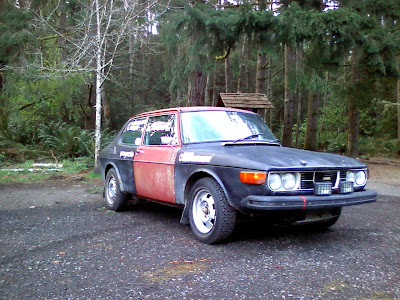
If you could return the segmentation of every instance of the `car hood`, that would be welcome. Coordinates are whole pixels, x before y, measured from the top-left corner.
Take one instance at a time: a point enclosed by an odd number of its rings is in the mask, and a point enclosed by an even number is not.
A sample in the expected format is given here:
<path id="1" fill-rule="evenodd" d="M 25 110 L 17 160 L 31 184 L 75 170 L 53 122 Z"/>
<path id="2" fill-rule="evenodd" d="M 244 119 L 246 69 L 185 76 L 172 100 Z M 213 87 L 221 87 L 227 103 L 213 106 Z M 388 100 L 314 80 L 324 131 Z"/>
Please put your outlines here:
<path id="1" fill-rule="evenodd" d="M 177 158 L 177 163 L 205 163 L 218 166 L 226 166 L 249 169 L 264 170 L 274 170 L 321 169 L 362 168 L 366 167 L 364 164 L 354 159 L 340 155 L 320 152 L 309 151 L 272 145 L 260 144 L 241 145 L 239 144 L 222 146 L 214 143 L 207 145 L 198 145 L 200 144 L 185 145 L 180 152 Z"/>

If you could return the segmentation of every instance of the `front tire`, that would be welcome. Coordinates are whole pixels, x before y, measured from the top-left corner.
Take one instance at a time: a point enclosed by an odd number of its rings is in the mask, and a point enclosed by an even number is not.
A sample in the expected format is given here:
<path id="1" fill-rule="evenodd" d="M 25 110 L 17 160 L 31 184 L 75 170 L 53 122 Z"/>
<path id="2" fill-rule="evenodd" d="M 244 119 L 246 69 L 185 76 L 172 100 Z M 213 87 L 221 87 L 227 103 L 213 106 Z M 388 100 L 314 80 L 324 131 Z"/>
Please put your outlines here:
<path id="1" fill-rule="evenodd" d="M 105 192 L 106 204 L 108 208 L 114 211 L 123 211 L 126 205 L 127 201 L 127 195 L 121 191 L 119 180 L 119 179 L 116 172 L 114 168 L 111 168 L 107 173 L 105 183 Z"/>
<path id="2" fill-rule="evenodd" d="M 236 220 L 236 212 L 234 208 L 230 206 L 222 189 L 215 179 L 206 177 L 197 181 L 193 187 L 190 194 L 190 202 L 189 219 L 191 228 L 193 233 L 198 240 L 204 243 L 213 244 L 221 242 L 227 239 L 232 234 Z"/>

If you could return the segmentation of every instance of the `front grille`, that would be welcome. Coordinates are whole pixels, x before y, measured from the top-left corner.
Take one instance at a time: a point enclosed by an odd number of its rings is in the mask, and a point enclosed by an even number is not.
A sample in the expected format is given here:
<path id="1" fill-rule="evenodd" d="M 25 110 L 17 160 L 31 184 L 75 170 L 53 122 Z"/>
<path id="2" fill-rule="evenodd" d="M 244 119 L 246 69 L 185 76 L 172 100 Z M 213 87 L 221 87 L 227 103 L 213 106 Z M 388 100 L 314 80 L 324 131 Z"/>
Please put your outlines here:
<path id="1" fill-rule="evenodd" d="M 346 173 L 345 171 L 329 170 L 323 171 L 302 171 L 301 174 L 301 179 L 300 190 L 313 190 L 314 188 L 314 183 L 321 182 L 325 182 L 325 183 L 329 182 L 331 183 L 333 188 L 337 188 L 338 184 L 338 175 L 340 178 L 340 180 L 345 180 Z M 342 172 L 344 175 L 344 179 L 342 179 Z"/>

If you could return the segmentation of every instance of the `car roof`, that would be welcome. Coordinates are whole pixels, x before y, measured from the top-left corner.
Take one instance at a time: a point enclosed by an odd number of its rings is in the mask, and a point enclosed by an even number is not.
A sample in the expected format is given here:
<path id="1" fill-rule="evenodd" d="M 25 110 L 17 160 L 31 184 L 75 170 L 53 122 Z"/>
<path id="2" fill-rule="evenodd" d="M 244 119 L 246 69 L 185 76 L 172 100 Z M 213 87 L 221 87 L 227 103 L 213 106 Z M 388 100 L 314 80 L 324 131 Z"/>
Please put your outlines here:
<path id="1" fill-rule="evenodd" d="M 203 106 L 193 106 L 191 107 L 180 107 L 163 109 L 145 112 L 134 116 L 132 118 L 159 114 L 163 113 L 174 112 L 187 112 L 206 111 L 228 111 L 243 112 L 255 114 L 253 112 L 246 110 L 237 109 L 228 107 L 223 107 Z"/>

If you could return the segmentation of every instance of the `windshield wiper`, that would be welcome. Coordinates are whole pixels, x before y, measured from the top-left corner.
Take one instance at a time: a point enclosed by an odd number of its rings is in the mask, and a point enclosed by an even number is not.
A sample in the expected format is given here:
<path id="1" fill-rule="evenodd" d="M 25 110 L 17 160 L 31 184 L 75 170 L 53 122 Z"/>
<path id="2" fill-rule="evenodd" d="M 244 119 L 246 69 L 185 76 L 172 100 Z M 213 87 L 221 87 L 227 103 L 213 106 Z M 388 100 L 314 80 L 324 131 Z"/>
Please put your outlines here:
<path id="1" fill-rule="evenodd" d="M 253 142 L 249 142 L 244 144 L 252 145 L 253 143 L 258 145 L 268 145 L 281 146 L 281 145 L 278 139 L 274 139 L 276 140 L 256 140 Z M 246 140 L 251 139 L 260 135 L 262 134 L 255 134 L 244 138 L 239 139 L 234 141 L 226 142 L 221 143 L 222 146 L 226 146 L 238 144 L 238 145 L 245 145 L 242 143 L 239 144 L 237 143 L 243 141 L 243 142 Z"/>
<path id="2" fill-rule="evenodd" d="M 255 138 L 263 134 L 261 133 L 256 133 L 258 134 L 253 134 L 243 138 L 238 139 L 233 141 L 233 143 L 235 143 L 246 140 Z"/>
<path id="3" fill-rule="evenodd" d="M 278 141 L 277 139 L 275 140 L 265 141 L 265 143 L 267 143 L 269 145 L 280 145 L 279 139 Z"/>

